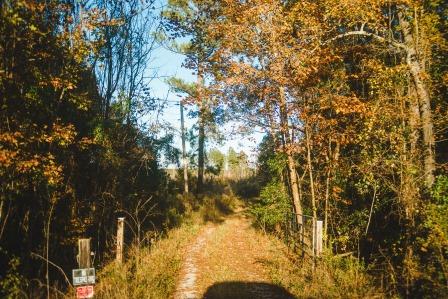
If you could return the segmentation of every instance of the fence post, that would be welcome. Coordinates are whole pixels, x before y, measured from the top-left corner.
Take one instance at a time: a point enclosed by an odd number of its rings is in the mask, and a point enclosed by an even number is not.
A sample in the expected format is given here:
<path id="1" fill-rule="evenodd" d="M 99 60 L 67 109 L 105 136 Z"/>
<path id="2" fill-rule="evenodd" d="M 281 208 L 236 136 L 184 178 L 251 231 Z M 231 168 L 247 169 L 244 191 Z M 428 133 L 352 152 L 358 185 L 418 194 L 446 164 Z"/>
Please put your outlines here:
<path id="1" fill-rule="evenodd" d="M 120 217 L 122 218 L 118 218 L 117 229 L 117 245 L 116 260 L 118 264 L 122 264 L 123 262 L 123 254 L 124 234 L 124 217 Z"/>
<path id="2" fill-rule="evenodd" d="M 312 234 L 311 246 L 311 250 L 313 258 L 313 261 L 316 256 L 316 244 L 317 236 L 316 231 L 317 221 L 316 221 L 317 219 L 313 217 L 313 221 L 311 225 L 311 231 L 312 229 L 311 236 Z"/>
<path id="3" fill-rule="evenodd" d="M 78 242 L 78 254 L 77 258 L 78 262 L 78 265 L 80 269 L 90 268 L 91 267 L 90 254 L 91 253 L 90 246 L 90 238 L 86 239 L 79 239 Z"/>
<path id="4" fill-rule="evenodd" d="M 316 238 L 315 252 L 316 256 L 320 256 L 322 253 L 323 235 L 323 221 L 319 220 L 317 220 L 316 223 L 316 230 L 315 228 L 316 234 Z"/>

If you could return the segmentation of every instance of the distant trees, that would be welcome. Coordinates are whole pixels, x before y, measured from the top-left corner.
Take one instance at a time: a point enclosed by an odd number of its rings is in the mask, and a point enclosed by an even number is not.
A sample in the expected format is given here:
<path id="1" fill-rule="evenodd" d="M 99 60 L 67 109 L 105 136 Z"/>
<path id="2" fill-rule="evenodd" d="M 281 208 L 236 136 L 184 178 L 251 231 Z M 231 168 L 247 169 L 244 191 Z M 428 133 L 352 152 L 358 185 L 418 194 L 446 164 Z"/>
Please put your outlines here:
<path id="1" fill-rule="evenodd" d="M 211 172 L 218 175 L 219 174 L 224 170 L 226 159 L 225 155 L 217 149 L 213 148 L 209 152 L 207 156 L 208 158 L 209 163 L 209 168 Z"/>
<path id="2" fill-rule="evenodd" d="M 170 0 L 167 5 L 162 14 L 166 37 L 173 40 L 181 38 L 188 39 L 188 42 L 176 47 L 175 48 L 186 56 L 184 65 L 188 68 L 194 70 L 197 76 L 197 81 L 194 87 L 194 94 L 190 94 L 190 101 L 196 104 L 198 109 L 197 113 L 198 117 L 198 154 L 197 158 L 198 166 L 196 191 L 199 195 L 202 191 L 205 163 L 206 126 L 210 119 L 211 113 L 210 108 L 211 100 L 205 87 L 207 82 L 205 77 L 204 66 L 205 61 L 209 58 L 214 48 L 213 44 L 204 39 L 204 33 L 203 26 L 207 21 L 210 16 L 208 8 L 211 3 L 193 0 Z"/>

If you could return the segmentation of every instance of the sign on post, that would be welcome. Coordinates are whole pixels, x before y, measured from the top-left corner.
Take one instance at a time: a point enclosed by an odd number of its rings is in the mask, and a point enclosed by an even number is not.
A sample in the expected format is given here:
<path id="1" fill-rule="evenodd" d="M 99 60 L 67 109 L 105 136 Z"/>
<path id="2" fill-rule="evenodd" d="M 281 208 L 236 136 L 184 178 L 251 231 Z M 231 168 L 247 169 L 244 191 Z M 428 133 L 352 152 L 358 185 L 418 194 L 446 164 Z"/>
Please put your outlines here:
<path id="1" fill-rule="evenodd" d="M 78 299 L 91 298 L 93 298 L 94 294 L 94 289 L 92 285 L 89 285 L 85 286 L 78 286 L 76 289 L 76 295 Z"/>
<path id="2" fill-rule="evenodd" d="M 93 268 L 88 268 L 84 269 L 74 269 L 72 270 L 73 280 L 73 285 L 75 286 L 84 285 L 95 284 L 95 269 Z"/>
<path id="3" fill-rule="evenodd" d="M 96 278 L 95 275 L 95 269 L 91 267 L 91 262 L 90 239 L 78 239 L 78 253 L 77 257 L 78 263 L 78 269 L 73 269 L 72 272 L 73 284 L 76 288 L 76 298 L 80 299 L 89 298 L 93 298 L 94 294 L 94 286 Z"/>

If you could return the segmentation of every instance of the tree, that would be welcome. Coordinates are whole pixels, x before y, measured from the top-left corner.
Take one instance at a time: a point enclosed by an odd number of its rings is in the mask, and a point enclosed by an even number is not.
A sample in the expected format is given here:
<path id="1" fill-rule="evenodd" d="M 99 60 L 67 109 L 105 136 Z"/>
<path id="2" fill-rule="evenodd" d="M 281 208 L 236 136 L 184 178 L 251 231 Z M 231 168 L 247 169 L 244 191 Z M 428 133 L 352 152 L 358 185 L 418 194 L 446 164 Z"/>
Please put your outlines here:
<path id="1" fill-rule="evenodd" d="M 446 25 L 441 16 L 447 8 L 438 1 L 409 2 L 363 1 L 267 1 L 235 2 L 217 1 L 213 11 L 217 17 L 207 23 L 207 37 L 216 41 L 217 48 L 210 59 L 208 70 L 213 76 L 218 96 L 233 112 L 249 126 L 259 126 L 270 133 L 278 151 L 284 152 L 287 163 L 282 165 L 288 173 L 285 183 L 289 188 L 296 212 L 312 213 L 314 218 L 323 216 L 334 231 L 329 235 L 335 248 L 360 248 L 361 240 L 372 243 L 370 248 L 378 248 L 361 252 L 369 259 L 380 253 L 388 252 L 385 262 L 401 274 L 393 288 L 408 295 L 423 281 L 423 265 L 420 260 L 426 253 L 415 254 L 419 249 L 416 241 L 423 232 L 424 206 L 430 199 L 426 190 L 430 190 L 434 179 L 435 163 L 433 126 L 445 122 L 441 120 L 435 121 L 434 109 L 441 109 L 442 80 L 440 68 L 442 53 L 446 53 L 446 39 L 442 33 Z M 383 243 L 383 229 L 381 219 L 385 214 L 388 221 L 389 240 Z M 442 268 L 444 257 L 434 262 Z M 397 246 L 401 248 L 399 253 L 393 250 Z M 429 86 L 438 86 L 431 91 Z"/>
<path id="2" fill-rule="evenodd" d="M 105 120 L 110 117 L 110 109 L 114 98 L 120 97 L 125 107 L 128 123 L 139 105 L 138 101 L 147 99 L 147 90 L 145 84 L 145 76 L 148 77 L 147 70 L 147 64 L 155 45 L 155 39 L 152 34 L 158 25 L 153 9 L 154 1 L 143 2 L 138 0 L 124 1 L 99 0 L 88 2 L 90 10 L 97 10 L 102 12 L 101 19 L 102 26 L 97 27 L 93 32 L 93 36 L 100 42 L 96 54 L 93 58 L 93 65 L 98 81 L 100 94 L 103 100 L 101 106 Z M 82 3 L 80 9 L 83 9 Z"/>
<path id="3" fill-rule="evenodd" d="M 164 27 L 169 38 L 173 39 L 178 38 L 188 38 L 189 42 L 177 47 L 186 57 L 185 66 L 196 71 L 197 79 L 195 87 L 195 97 L 191 98 L 198 107 L 198 162 L 197 189 L 196 191 L 199 195 L 202 191 L 204 171 L 206 134 L 205 129 L 210 113 L 208 109 L 210 100 L 205 89 L 204 66 L 204 62 L 210 55 L 213 50 L 213 44 L 208 43 L 204 38 L 203 26 L 210 17 L 208 8 L 213 4 L 206 1 L 186 0 L 173 0 L 168 2 L 167 8 L 161 13 L 164 20 Z"/>
<path id="4" fill-rule="evenodd" d="M 224 170 L 225 156 L 224 154 L 217 149 L 215 148 L 214 148 L 210 150 L 207 156 L 209 161 L 209 165 L 213 168 L 215 173 L 218 174 L 219 174 Z"/>
<path id="5" fill-rule="evenodd" d="M 170 223 L 165 216 L 176 204 L 169 195 L 167 179 L 159 167 L 157 159 L 162 152 L 177 155 L 172 146 L 172 135 L 157 136 L 131 120 L 138 114 L 129 112 L 128 106 L 116 100 L 110 103 L 107 122 L 104 121 L 104 100 L 99 93 L 96 76 L 92 74 L 92 58 L 98 53 L 101 42 L 95 39 L 95 31 L 107 30 L 103 26 L 112 26 L 109 21 L 105 23 L 97 10 L 83 9 L 81 21 L 75 7 L 61 1 L 28 1 L 1 1 L 0 6 L 0 36 L 3 43 L 0 49 L 0 90 L 2 107 L 0 121 L 0 297 L 18 297 L 28 294 L 38 297 L 56 297 L 56 287 L 66 282 L 60 269 L 68 273 L 77 264 L 73 251 L 79 237 L 91 237 L 97 261 L 103 262 L 111 246 L 115 229 L 110 225 L 122 211 L 136 210 L 138 220 L 135 224 L 139 231 L 159 229 Z M 151 206 L 146 201 L 152 197 Z"/>

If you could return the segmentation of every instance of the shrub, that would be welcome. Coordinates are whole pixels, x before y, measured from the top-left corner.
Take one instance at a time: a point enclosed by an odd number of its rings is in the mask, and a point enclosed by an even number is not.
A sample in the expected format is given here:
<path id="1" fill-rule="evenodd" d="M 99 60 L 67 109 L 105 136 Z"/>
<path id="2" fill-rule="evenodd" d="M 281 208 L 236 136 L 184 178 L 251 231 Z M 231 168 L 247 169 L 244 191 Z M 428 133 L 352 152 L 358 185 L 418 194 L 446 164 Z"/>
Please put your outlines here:
<path id="1" fill-rule="evenodd" d="M 265 186 L 262 190 L 260 194 L 260 200 L 251 207 L 250 211 L 254 216 L 257 222 L 263 229 L 272 230 L 276 227 L 275 226 L 281 223 L 285 220 L 285 215 L 291 211 L 291 207 L 289 198 L 287 193 L 282 183 L 278 182 L 272 182 Z"/>

